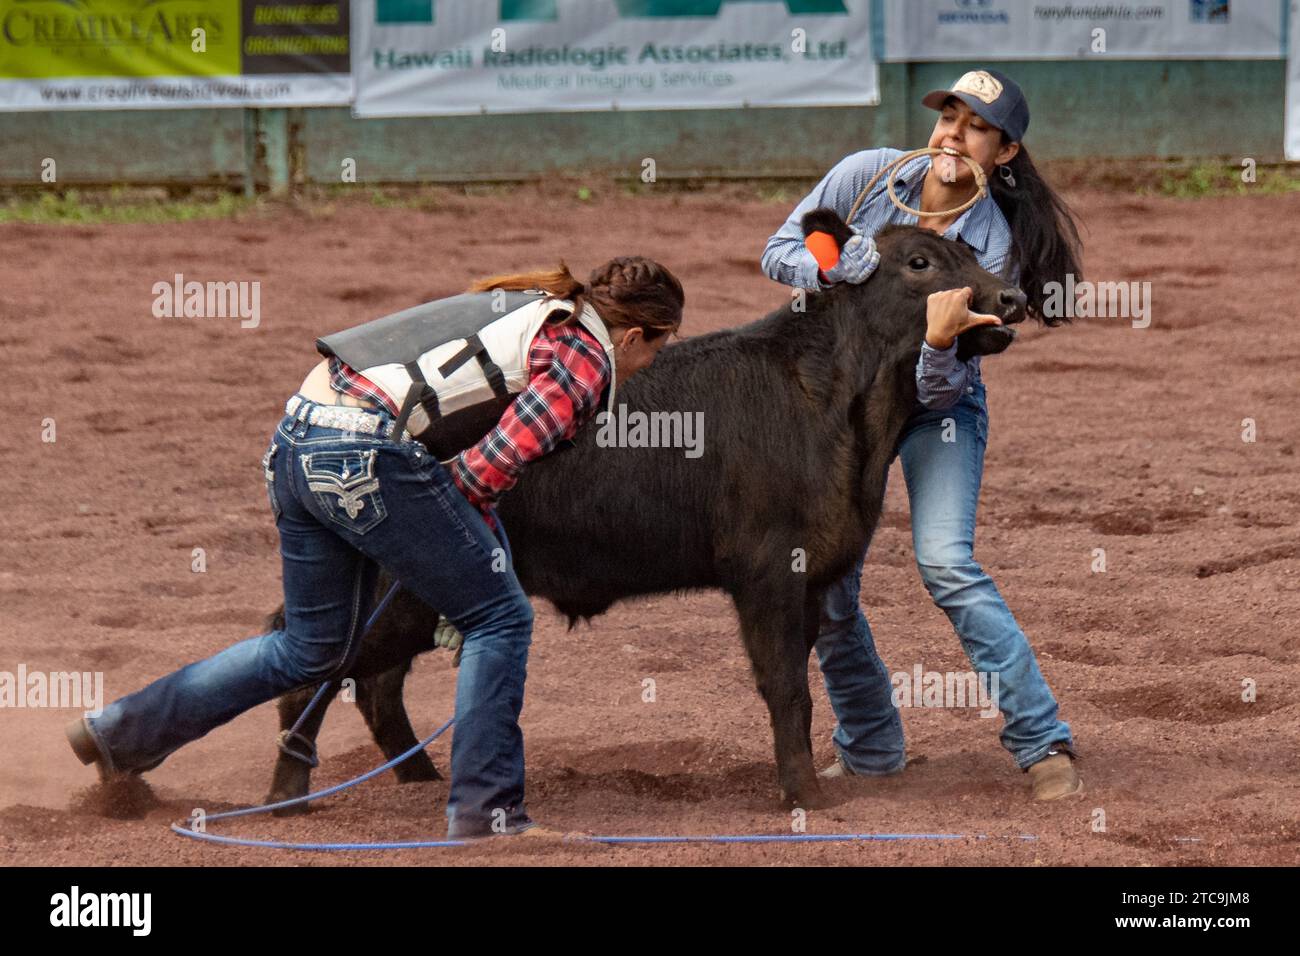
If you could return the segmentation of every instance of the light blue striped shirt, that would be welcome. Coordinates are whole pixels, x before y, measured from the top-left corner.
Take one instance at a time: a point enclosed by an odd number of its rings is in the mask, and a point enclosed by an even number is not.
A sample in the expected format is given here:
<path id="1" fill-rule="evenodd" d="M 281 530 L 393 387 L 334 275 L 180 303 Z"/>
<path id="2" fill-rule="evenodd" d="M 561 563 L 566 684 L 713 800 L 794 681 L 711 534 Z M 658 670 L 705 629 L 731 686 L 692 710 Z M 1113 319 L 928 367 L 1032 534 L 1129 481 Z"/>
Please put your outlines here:
<path id="1" fill-rule="evenodd" d="M 805 245 L 800 222 L 804 214 L 818 207 L 830 207 L 846 218 L 859 193 L 877 172 L 904 152 L 889 148 L 863 150 L 842 159 L 796 207 L 781 228 L 769 239 L 761 260 L 763 271 L 773 280 L 799 288 L 820 289 L 817 262 Z M 970 246 L 982 268 L 1000 275 L 1010 256 L 1012 234 L 1003 214 L 990 193 L 961 215 L 944 233 L 945 239 L 960 239 Z M 963 363 L 956 358 L 956 345 L 940 351 L 923 342 L 917 369 L 918 400 L 928 408 L 948 408 L 980 380 L 978 355 Z M 888 198 L 885 177 L 881 177 L 850 223 L 867 236 L 874 236 L 889 223 L 916 225 L 918 218 L 897 208 Z M 923 155 L 901 166 L 896 179 L 896 193 L 904 203 L 918 209 L 923 182 L 933 159 Z M 1008 280 L 1016 284 L 1018 271 L 1012 263 Z"/>

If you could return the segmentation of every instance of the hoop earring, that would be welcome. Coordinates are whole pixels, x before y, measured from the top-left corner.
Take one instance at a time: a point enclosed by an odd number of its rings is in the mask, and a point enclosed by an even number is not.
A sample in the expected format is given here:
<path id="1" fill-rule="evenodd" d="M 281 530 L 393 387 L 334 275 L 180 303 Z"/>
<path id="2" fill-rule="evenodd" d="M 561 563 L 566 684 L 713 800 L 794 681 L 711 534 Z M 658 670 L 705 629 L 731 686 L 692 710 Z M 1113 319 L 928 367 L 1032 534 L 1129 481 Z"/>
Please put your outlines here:
<path id="1" fill-rule="evenodd" d="M 1016 179 L 1009 165 L 1003 164 L 998 167 L 998 172 L 1000 177 L 1008 188 L 1016 188 Z"/>

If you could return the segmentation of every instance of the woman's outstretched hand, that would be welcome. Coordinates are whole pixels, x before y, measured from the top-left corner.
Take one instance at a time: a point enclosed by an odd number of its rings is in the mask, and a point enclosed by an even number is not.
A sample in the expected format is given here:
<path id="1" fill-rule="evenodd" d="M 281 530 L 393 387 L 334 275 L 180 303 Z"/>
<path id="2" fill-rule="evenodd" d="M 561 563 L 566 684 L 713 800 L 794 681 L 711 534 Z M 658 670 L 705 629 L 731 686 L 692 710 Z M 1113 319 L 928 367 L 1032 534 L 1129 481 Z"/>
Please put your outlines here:
<path id="1" fill-rule="evenodd" d="M 974 291 L 968 287 L 930 293 L 927 302 L 927 329 L 925 340 L 933 349 L 948 349 L 961 332 L 976 326 L 1002 324 L 1001 319 L 994 315 L 969 311 L 969 306 Z"/>

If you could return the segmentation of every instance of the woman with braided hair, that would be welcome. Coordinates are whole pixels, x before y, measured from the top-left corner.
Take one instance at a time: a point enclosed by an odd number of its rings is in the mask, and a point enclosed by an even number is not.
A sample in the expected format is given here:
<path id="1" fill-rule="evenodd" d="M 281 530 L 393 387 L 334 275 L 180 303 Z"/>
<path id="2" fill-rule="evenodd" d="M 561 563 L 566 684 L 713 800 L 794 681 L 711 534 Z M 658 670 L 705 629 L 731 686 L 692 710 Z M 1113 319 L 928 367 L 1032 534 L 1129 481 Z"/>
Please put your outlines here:
<path id="1" fill-rule="evenodd" d="M 355 659 L 381 567 L 465 635 L 457 681 L 447 817 L 449 838 L 554 833 L 532 822 L 524 806 L 524 750 L 519 724 L 534 613 L 509 562 L 509 544 L 492 506 L 516 481 L 523 467 L 571 437 L 603 407 L 613 408 L 615 386 L 649 364 L 681 322 L 685 294 L 668 269 L 642 256 L 611 259 L 580 283 L 562 262 L 556 270 L 498 276 L 475 283 L 467 293 L 406 310 L 317 340 L 323 356 L 288 403 L 263 459 L 269 504 L 281 539 L 285 625 L 178 670 L 68 726 L 69 741 L 82 763 L 96 763 L 103 778 L 154 769 L 174 751 L 251 708 L 286 692 L 344 676 Z"/>

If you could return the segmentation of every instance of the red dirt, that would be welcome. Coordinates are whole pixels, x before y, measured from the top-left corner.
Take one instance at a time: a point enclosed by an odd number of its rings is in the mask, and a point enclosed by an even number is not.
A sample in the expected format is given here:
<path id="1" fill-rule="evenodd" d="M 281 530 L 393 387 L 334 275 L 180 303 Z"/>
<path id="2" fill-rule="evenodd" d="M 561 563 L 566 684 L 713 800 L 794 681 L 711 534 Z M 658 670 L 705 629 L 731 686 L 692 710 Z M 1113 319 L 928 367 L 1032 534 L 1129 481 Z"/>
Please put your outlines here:
<path id="1" fill-rule="evenodd" d="M 1178 200 L 1076 190 L 1071 196 L 1089 224 L 1085 269 L 1091 279 L 1151 281 L 1155 308 L 1150 329 L 1115 318 L 1027 332 L 1008 353 L 985 362 L 992 421 L 977 552 L 1026 630 L 1082 748 L 1083 800 L 1035 806 L 990 721 L 967 711 L 905 710 L 910 754 L 928 758 L 893 780 L 839 782 L 836 807 L 809 814 L 809 832 L 946 832 L 996 837 L 925 843 L 634 847 L 489 845 L 467 849 L 345 855 L 208 847 L 169 834 L 168 821 L 258 801 L 268 787 L 276 719 L 264 705 L 184 749 L 148 777 L 164 804 L 142 821 L 111 821 L 77 809 L 93 776 L 69 754 L 61 730 L 76 710 L 0 710 L 0 846 L 5 864 L 565 863 L 578 864 L 1294 864 L 1300 857 L 1300 552 L 1294 238 L 1300 195 Z M 445 192 L 433 209 L 379 209 L 358 201 L 277 208 L 239 220 L 150 226 L 0 226 L 8 413 L 2 427 L 11 473 L 0 523 L 0 670 L 103 670 L 108 700 L 252 633 L 279 599 L 278 562 L 258 461 L 283 404 L 314 360 L 315 335 L 462 288 L 477 275 L 566 260 L 584 271 L 613 253 L 644 253 L 665 261 L 686 283 L 690 334 L 751 321 L 787 294 L 758 272 L 758 253 L 795 198 L 763 203 L 732 187 L 638 198 L 609 190 L 584 203 L 557 187 L 523 187 L 472 199 Z M 716 594 L 639 601 L 568 634 L 555 614 L 540 608 L 524 714 L 532 814 L 552 826 L 609 834 L 790 833 L 790 816 L 777 806 L 767 714 L 753 688 L 729 603 Z M 951 628 L 924 592 L 912 561 L 905 492 L 896 466 L 862 590 L 882 654 L 892 670 L 968 668 Z M 397 786 L 389 775 L 332 800 L 304 819 L 238 821 L 213 832 L 293 841 L 441 839 L 445 782 Z M 262 280 L 262 324 L 243 330 L 235 319 L 154 319 L 151 286 L 179 272 L 192 279 Z M 338 704 L 324 727 L 318 785 L 338 782 L 381 762 L 358 714 Z M 418 732 L 438 726 L 451 712 L 453 671 L 442 654 L 417 661 L 406 696 Z M 831 720 L 813 664 L 817 763 L 829 762 Z M 190 571 L 193 547 L 207 549 L 207 573 Z M 641 703 L 642 678 L 656 679 L 657 702 Z M 1092 574 L 1093 548 L 1106 548 L 1108 571 Z M 57 420 L 57 443 L 40 441 L 45 416 Z M 1243 678 L 1258 682 L 1258 701 L 1241 702 Z M 1258 441 L 1242 442 L 1242 418 L 1257 421 Z M 445 769 L 448 740 L 431 748 Z"/>

